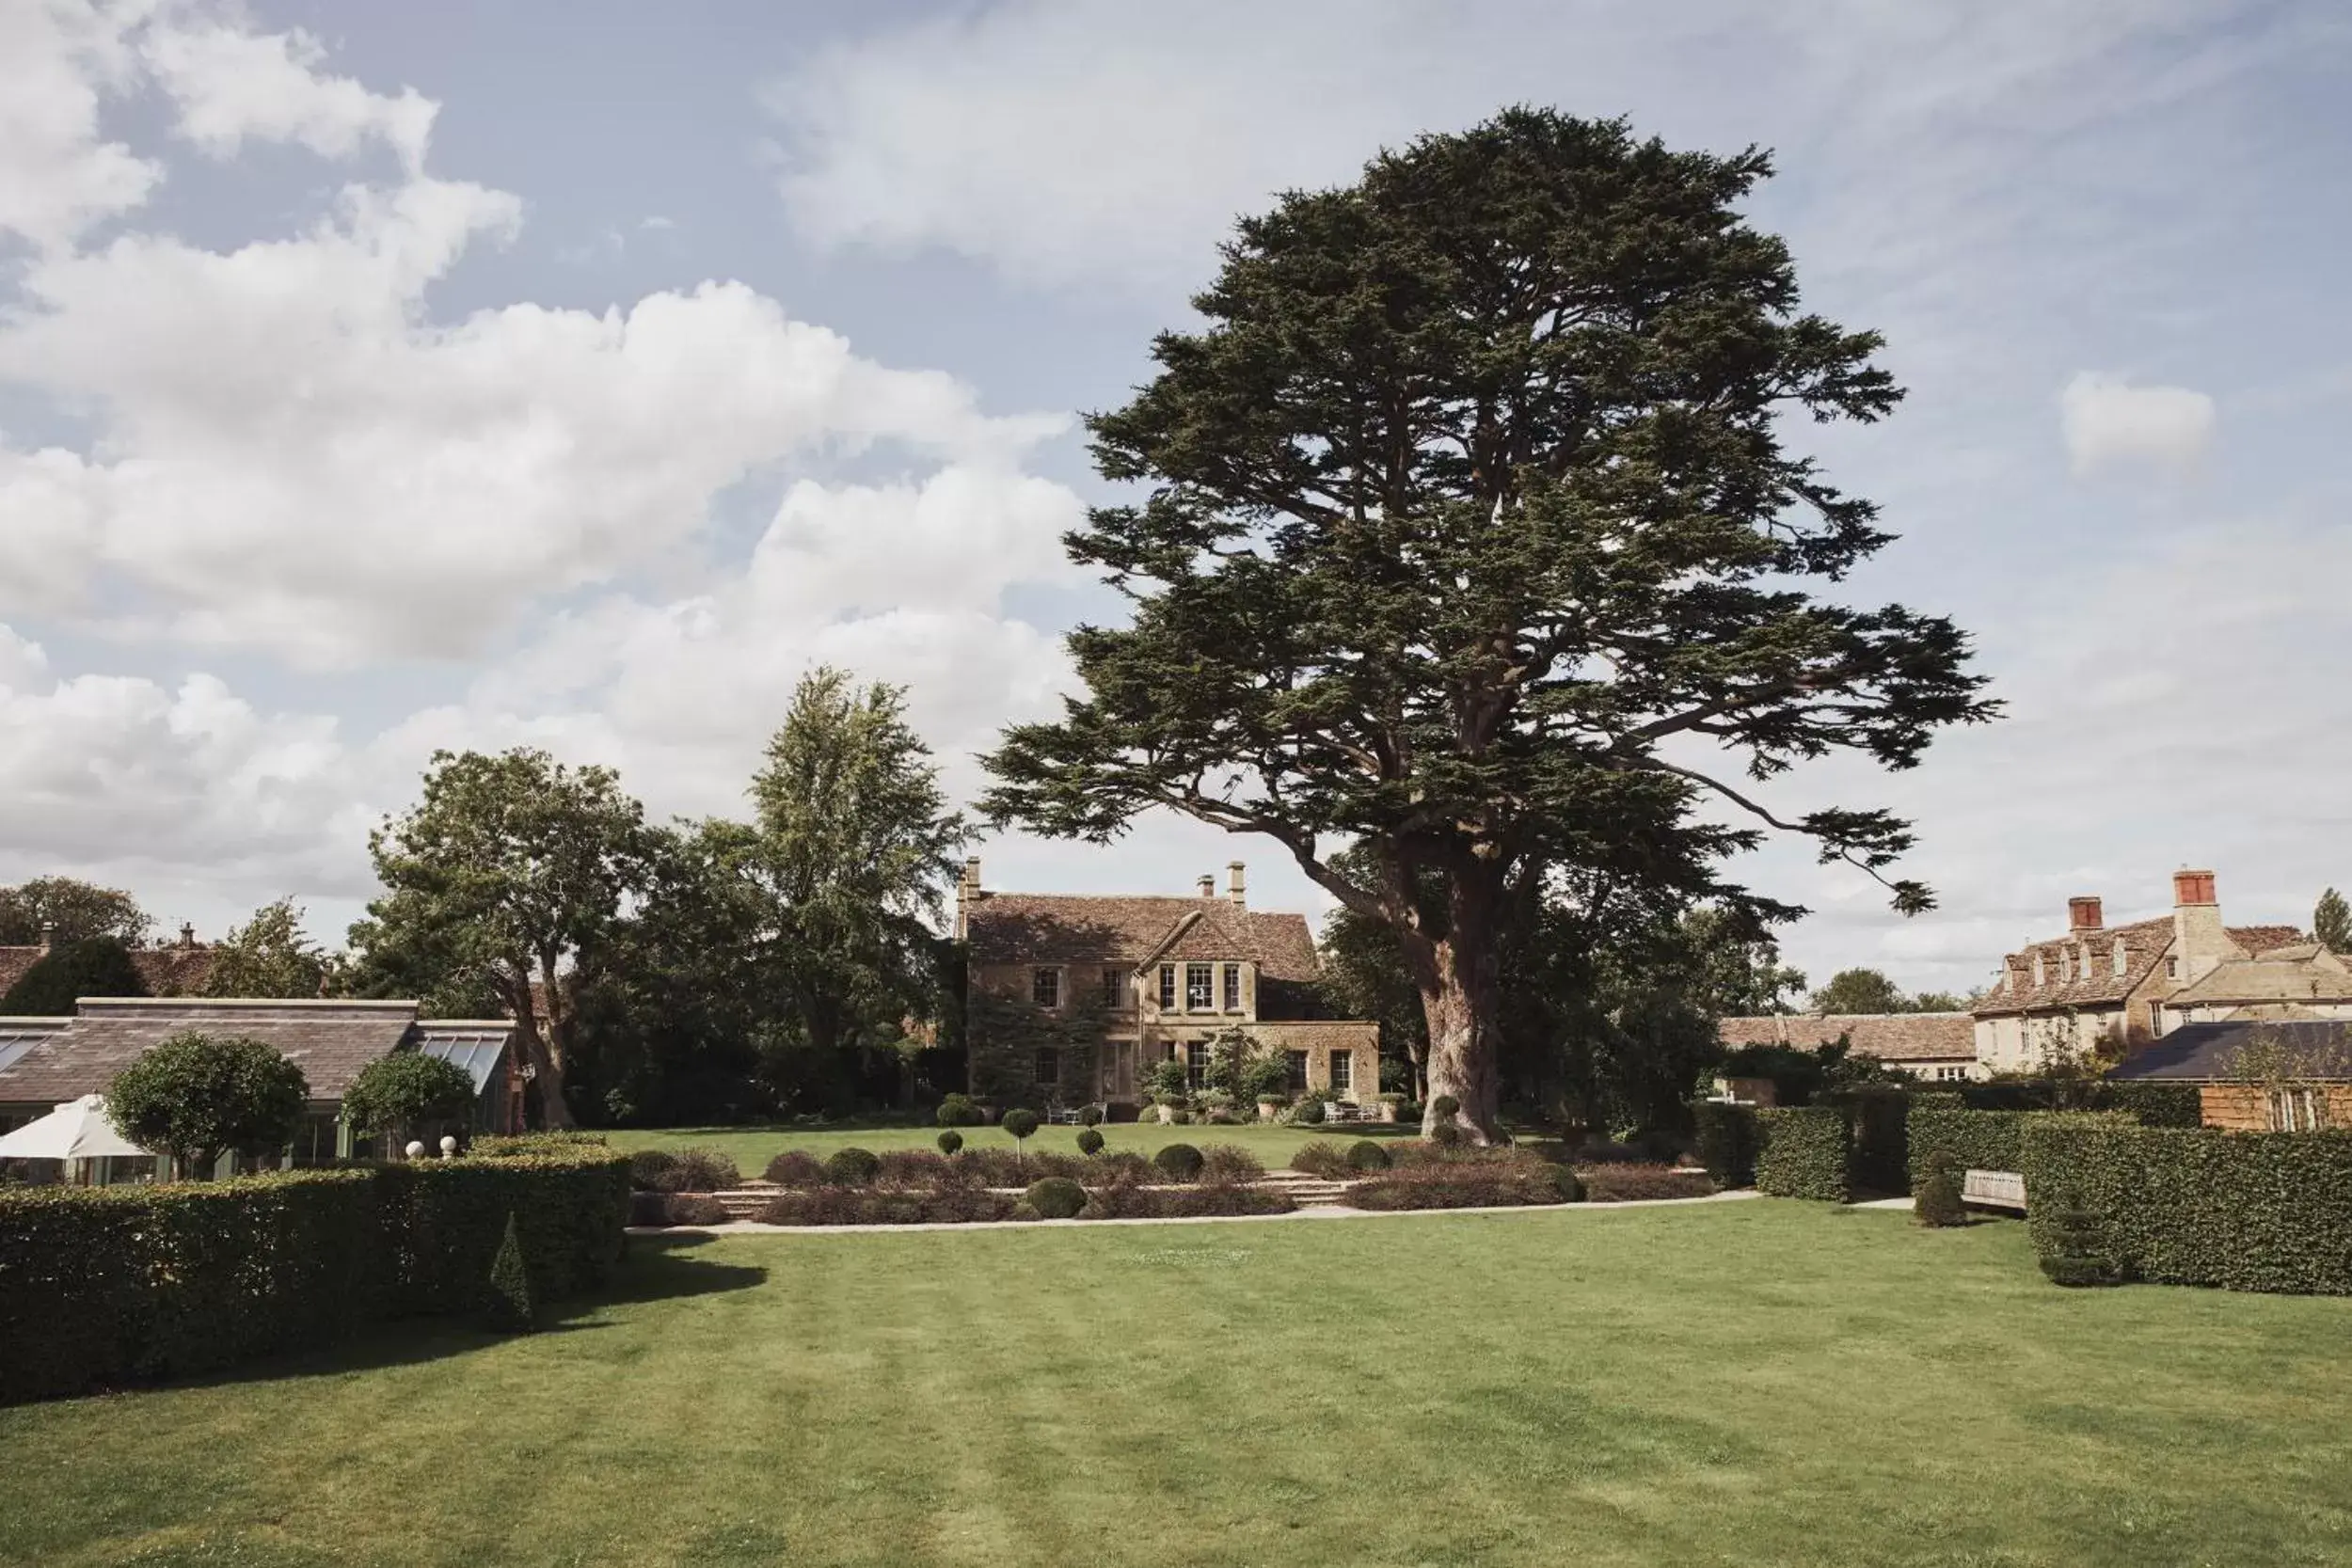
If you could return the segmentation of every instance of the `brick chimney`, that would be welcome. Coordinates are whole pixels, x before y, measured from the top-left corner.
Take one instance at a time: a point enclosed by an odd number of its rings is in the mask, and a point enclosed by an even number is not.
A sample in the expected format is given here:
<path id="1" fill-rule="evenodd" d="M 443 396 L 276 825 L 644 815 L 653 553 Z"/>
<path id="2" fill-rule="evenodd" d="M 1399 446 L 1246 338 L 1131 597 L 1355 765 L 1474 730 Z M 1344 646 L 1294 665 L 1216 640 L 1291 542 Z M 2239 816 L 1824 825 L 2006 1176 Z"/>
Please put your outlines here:
<path id="1" fill-rule="evenodd" d="M 2174 874 L 2174 955 L 2179 960 L 2179 980 L 2183 985 L 2194 983 L 2228 958 L 2247 956 L 2228 937 L 2217 903 L 2215 874 L 2209 870 L 2182 869 Z"/>
<path id="2" fill-rule="evenodd" d="M 2069 932 L 2075 934 L 2097 931 L 2103 928 L 2103 899 L 2096 895 L 2078 895 L 2069 899 Z"/>
<path id="3" fill-rule="evenodd" d="M 1203 874 L 1198 879 L 1198 895 L 1203 899 L 1212 899 L 1215 895 L 1215 879 L 1213 874 Z"/>
<path id="4" fill-rule="evenodd" d="M 971 910 L 984 895 L 981 890 L 981 861 L 976 856 L 965 860 L 957 886 L 954 940 L 962 941 L 968 937 L 968 920 Z"/>
<path id="5" fill-rule="evenodd" d="M 1246 908 L 1245 871 L 1245 863 L 1237 860 L 1229 863 L 1229 899 L 1236 909 Z"/>

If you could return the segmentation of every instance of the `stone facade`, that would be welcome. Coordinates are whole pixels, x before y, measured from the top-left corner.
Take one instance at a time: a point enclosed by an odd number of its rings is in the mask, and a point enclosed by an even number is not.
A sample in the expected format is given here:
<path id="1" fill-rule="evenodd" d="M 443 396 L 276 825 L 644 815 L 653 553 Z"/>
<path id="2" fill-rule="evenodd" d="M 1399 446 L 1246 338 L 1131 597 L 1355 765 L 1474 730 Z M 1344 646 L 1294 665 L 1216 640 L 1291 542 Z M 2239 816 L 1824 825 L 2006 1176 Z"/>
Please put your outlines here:
<path id="1" fill-rule="evenodd" d="M 1033 1098 L 1067 1103 L 1137 1104 L 1145 1076 L 1160 1060 L 1184 1059 L 1199 1082 L 1215 1038 L 1235 1028 L 1296 1063 L 1307 1087 L 1333 1087 L 1342 1099 L 1369 1102 L 1378 1091 L 1377 1023 L 1320 1018 L 1319 962 L 1304 915 L 1248 910 L 1243 863 L 1232 863 L 1224 895 L 1204 876 L 1191 897 L 1009 894 L 983 888 L 977 860 L 968 863 L 958 889 L 956 931 L 966 963 L 965 1029 L 972 1093 L 984 1099 Z"/>

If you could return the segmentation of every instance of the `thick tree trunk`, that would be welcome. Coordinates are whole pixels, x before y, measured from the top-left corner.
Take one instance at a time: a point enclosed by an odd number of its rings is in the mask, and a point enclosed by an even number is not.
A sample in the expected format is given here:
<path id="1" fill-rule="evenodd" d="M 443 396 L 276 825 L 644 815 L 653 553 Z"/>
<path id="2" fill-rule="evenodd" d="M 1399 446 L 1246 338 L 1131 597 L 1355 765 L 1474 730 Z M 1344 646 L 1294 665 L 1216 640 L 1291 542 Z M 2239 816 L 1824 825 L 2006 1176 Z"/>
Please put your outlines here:
<path id="1" fill-rule="evenodd" d="M 1500 984 L 1496 922 L 1502 903 L 1499 879 L 1474 872 L 1454 877 L 1449 910 L 1451 926 L 1444 939 L 1432 942 L 1425 965 L 1416 966 L 1429 1040 L 1423 1136 L 1438 1123 L 1435 1103 L 1445 1096 L 1458 1101 L 1454 1120 L 1468 1142 L 1484 1145 L 1499 1141 L 1499 1046 Z"/>
<path id="2" fill-rule="evenodd" d="M 533 997 L 529 966 L 517 964 L 513 971 L 508 1002 L 516 1021 L 516 1037 L 532 1071 L 532 1082 L 544 1128 L 569 1129 L 575 1125 L 564 1091 L 564 1057 L 549 1044 L 557 1027 L 554 1016 L 542 1021 Z M 552 981 L 548 988 L 549 1014 L 553 1015 L 560 1005 Z"/>

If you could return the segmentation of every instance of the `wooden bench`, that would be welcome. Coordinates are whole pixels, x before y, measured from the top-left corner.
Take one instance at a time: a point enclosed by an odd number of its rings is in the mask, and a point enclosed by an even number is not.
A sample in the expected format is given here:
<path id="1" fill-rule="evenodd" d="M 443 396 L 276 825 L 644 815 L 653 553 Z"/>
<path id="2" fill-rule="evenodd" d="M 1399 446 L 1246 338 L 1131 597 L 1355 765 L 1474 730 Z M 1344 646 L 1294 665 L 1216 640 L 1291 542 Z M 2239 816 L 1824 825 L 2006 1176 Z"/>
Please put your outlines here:
<path id="1" fill-rule="evenodd" d="M 2025 1181 L 2021 1173 L 1970 1168 L 1963 1172 L 1961 1196 L 1963 1202 L 1988 1207 L 2005 1208 L 2024 1212 L 2026 1207 Z"/>

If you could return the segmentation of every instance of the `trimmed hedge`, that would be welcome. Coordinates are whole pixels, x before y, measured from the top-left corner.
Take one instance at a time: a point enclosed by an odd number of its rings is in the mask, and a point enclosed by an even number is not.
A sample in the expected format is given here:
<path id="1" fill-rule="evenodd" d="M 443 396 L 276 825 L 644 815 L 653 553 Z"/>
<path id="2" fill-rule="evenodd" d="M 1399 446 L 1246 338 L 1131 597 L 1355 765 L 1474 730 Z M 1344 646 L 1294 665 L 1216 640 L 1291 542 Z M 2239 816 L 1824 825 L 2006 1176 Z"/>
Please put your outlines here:
<path id="1" fill-rule="evenodd" d="M 476 1312 L 486 1305 L 491 1267 L 512 1212 L 523 1244 L 532 1295 L 543 1304 L 575 1294 L 604 1278 L 619 1257 L 630 1198 L 627 1159 L 601 1149 L 579 1148 L 516 1157 L 419 1162 L 364 1169 L 277 1173 L 214 1182 L 86 1188 L 46 1187 L 0 1190 L 0 1402 L 13 1402 L 217 1370 L 261 1355 L 334 1341 L 372 1320 L 417 1313 Z"/>
<path id="2" fill-rule="evenodd" d="M 1568 1168 L 1541 1162 L 1498 1163 L 1426 1163 L 1401 1166 L 1352 1187 L 1344 1202 L 1363 1210 L 1390 1211 L 1562 1204 L 1581 1200 L 1585 1192 L 1577 1175 Z"/>
<path id="3" fill-rule="evenodd" d="M 2063 1244 L 2080 1249 L 2082 1236 L 2063 1228 L 2061 1215 L 2089 1215 L 2104 1258 L 2129 1279 L 2279 1293 L 2352 1295 L 2352 1132 L 2235 1132 L 2126 1125 L 2114 1117 L 2035 1117 L 2024 1130 L 2022 1164 L 2030 1203 L 2028 1227 L 2040 1258 L 2056 1259 Z"/>
<path id="4" fill-rule="evenodd" d="M 1726 1189 L 1753 1185 L 1758 1140 L 1755 1107 L 1712 1101 L 1699 1101 L 1691 1105 L 1694 1127 L 1694 1153 L 1714 1181 Z"/>
<path id="5" fill-rule="evenodd" d="M 1939 1149 L 1949 1156 L 1957 1172 L 1975 1169 L 2016 1172 L 2020 1170 L 2021 1140 L 2026 1113 L 1922 1105 L 1915 1105 L 1911 1113 L 1909 1132 L 1911 1190 L 1915 1192 L 1924 1176 L 1929 1154 Z"/>
<path id="6" fill-rule="evenodd" d="M 1598 1203 L 1707 1196 L 1718 1189 L 1718 1182 L 1708 1172 L 1645 1162 L 1597 1164 L 1578 1168 L 1586 1201 Z"/>
<path id="7" fill-rule="evenodd" d="M 1847 1108 L 1836 1106 L 1762 1108 L 1756 1113 L 1760 1145 L 1756 1161 L 1756 1190 L 1769 1195 L 1843 1203 L 1851 1196 L 1852 1127 Z"/>
<path id="8" fill-rule="evenodd" d="M 1898 1194 L 1909 1193 L 1911 1186 L 1908 1154 L 1908 1117 L 1911 1106 L 1911 1095 L 1902 1089 L 1867 1088 L 1833 1092 L 1820 1097 L 1816 1103 L 1847 1109 L 1853 1133 L 1848 1174 L 1849 1190 Z"/>
<path id="9" fill-rule="evenodd" d="M 2010 1080 L 1968 1085 L 1956 1092 L 1968 1109 L 2001 1112 L 2069 1111 L 2111 1111 L 2130 1113 L 2145 1125 L 2196 1128 L 2202 1124 L 2201 1097 L 2196 1085 L 2147 1080 L 2097 1081 L 2086 1084 L 2050 1080 Z"/>

